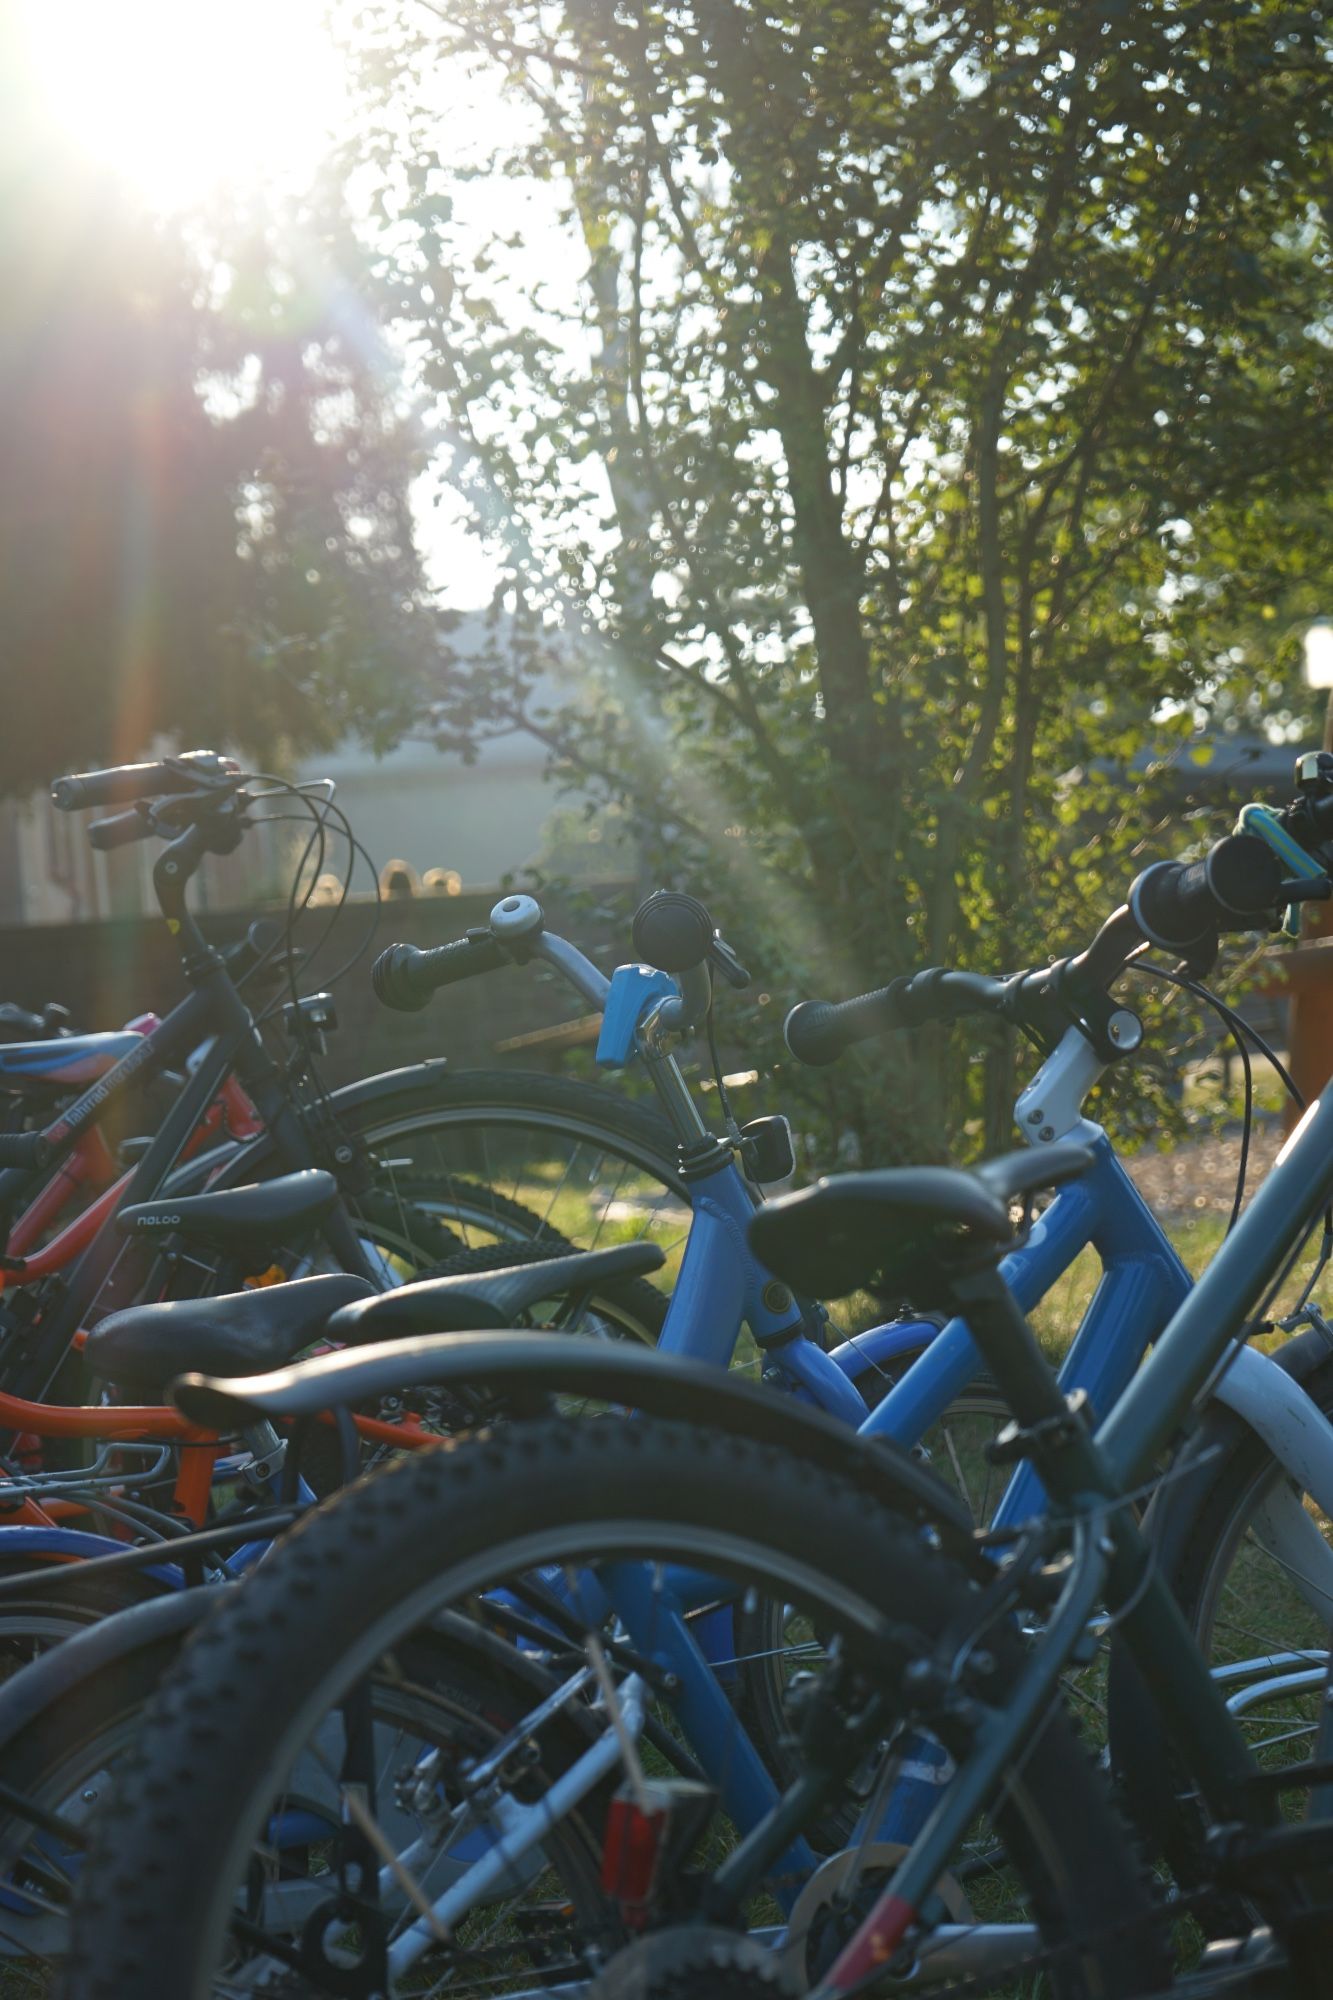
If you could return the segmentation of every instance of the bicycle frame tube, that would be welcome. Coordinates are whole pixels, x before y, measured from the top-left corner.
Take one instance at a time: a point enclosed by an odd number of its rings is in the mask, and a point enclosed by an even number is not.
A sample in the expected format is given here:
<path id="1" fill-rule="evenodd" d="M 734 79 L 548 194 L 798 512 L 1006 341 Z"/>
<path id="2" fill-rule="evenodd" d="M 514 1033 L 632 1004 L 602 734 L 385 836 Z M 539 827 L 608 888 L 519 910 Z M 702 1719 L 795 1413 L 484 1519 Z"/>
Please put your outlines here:
<path id="1" fill-rule="evenodd" d="M 658 1344 L 659 1350 L 725 1368 L 731 1362 L 743 1320 L 789 1380 L 826 1410 L 855 1426 L 865 1415 L 864 1400 L 835 1362 L 804 1335 L 804 1314 L 789 1292 L 758 1263 L 749 1248 L 746 1229 L 756 1204 L 738 1168 L 728 1162 L 691 1183 L 692 1216 L 687 1243 Z"/>
<path id="2" fill-rule="evenodd" d="M 43 1132 L 59 1159 L 73 1151 L 80 1138 L 91 1131 L 107 1106 L 136 1082 L 144 1082 L 177 1062 L 183 1061 L 199 1042 L 215 1032 L 214 1011 L 210 997 L 192 992 L 149 1034 L 137 1038 L 124 1056 L 103 1074 Z M 0 1215 L 8 1214 L 51 1170 L 44 1168 L 38 1176 L 25 1168 L 0 1171 Z"/>
<path id="3" fill-rule="evenodd" d="M 972 1383 L 985 1365 L 963 1319 L 953 1318 L 929 1348 L 871 1413 L 861 1427 L 867 1435 L 887 1437 L 910 1447 L 941 1417 L 952 1400 Z M 1098 1221 L 1098 1196 L 1082 1178 L 1060 1190 L 1033 1229 L 1027 1243 L 1003 1262 L 1003 1274 L 1026 1311 L 1033 1308 L 1091 1240 Z M 858 1339 L 858 1344 L 874 1353 L 874 1332 Z"/>
<path id="4" fill-rule="evenodd" d="M 34 1558 L 44 1561 L 84 1559 L 126 1554 L 126 1542 L 77 1530 L 52 1527 L 9 1526 L 0 1529 L 0 1555 L 15 1560 Z M 182 1589 L 186 1583 L 183 1572 L 175 1564 L 146 1565 L 135 1573 L 148 1577 L 172 1590 Z"/>
<path id="5" fill-rule="evenodd" d="M 1128 1489 L 1141 1483 L 1218 1363 L 1254 1313 L 1256 1306 L 1333 1194 L 1333 1091 L 1314 1101 L 1240 1221 L 1170 1321 L 1149 1358 L 1101 1425 L 1098 1437 L 1118 1482 Z M 1311 1415 L 1317 1426 L 1327 1427 L 1312 1403 Z"/>
<path id="6" fill-rule="evenodd" d="M 1026 1243 L 1003 1262 L 1003 1275 L 1025 1312 L 1031 1310 L 1088 1244 L 1098 1251 L 1104 1273 L 1059 1375 L 1065 1389 L 1084 1388 L 1096 1410 L 1106 1411 L 1120 1398 L 1149 1345 L 1190 1290 L 1190 1276 L 1131 1181 L 1103 1132 L 1090 1127 L 1093 1164 L 1079 1180 L 1060 1190 L 1034 1226 Z M 904 1445 L 912 1445 L 942 1416 L 951 1401 L 974 1381 L 983 1363 L 964 1321 L 955 1318 L 860 1426 L 865 1434 L 887 1436 Z M 1041 1506 L 1041 1484 L 1026 1465 L 1016 1474 L 995 1517 L 997 1524 L 1024 1518 Z"/>
<path id="7" fill-rule="evenodd" d="M 715 1670 L 696 1643 L 670 1591 L 670 1572 L 665 1578 L 645 1563 L 609 1563 L 599 1570 L 599 1581 L 638 1649 L 674 1676 L 672 1707 L 705 1767 L 715 1778 L 724 1807 L 740 1829 L 746 1833 L 773 1810 L 778 1800 L 777 1788 L 741 1724 Z M 770 1887 L 787 1911 L 817 1864 L 817 1856 L 799 1837 L 783 1855 Z"/>
<path id="8" fill-rule="evenodd" d="M 1096 1213 L 1090 1240 L 1103 1265 L 1103 1275 L 1058 1375 L 1065 1393 L 1083 1389 L 1095 1414 L 1105 1412 L 1119 1400 L 1143 1360 L 1145 1352 L 1191 1289 L 1191 1277 L 1102 1133 L 1093 1145 L 1094 1164 L 1079 1185 L 1091 1195 Z M 1042 1484 L 1030 1464 L 1021 1464 L 995 1512 L 995 1527 L 1027 1519 L 1046 1504 Z"/>
<path id="9" fill-rule="evenodd" d="M 16 1223 L 7 1248 L 9 1256 L 22 1259 L 21 1270 L 0 1274 L 0 1289 L 37 1282 L 69 1264 L 94 1240 L 106 1220 L 118 1209 L 128 1190 L 132 1169 L 120 1173 L 97 1127 L 82 1135 L 60 1169 Z M 222 1131 L 243 1138 L 262 1126 L 233 1075 L 229 1074 L 181 1152 L 182 1162 L 195 1157 Z M 100 1179 L 103 1189 L 38 1251 L 27 1248 L 82 1185 Z"/>
<path id="10" fill-rule="evenodd" d="M 84 1134 L 57 1172 L 15 1224 L 6 1247 L 9 1258 L 19 1260 L 19 1269 L 0 1272 L 0 1289 L 33 1282 L 68 1264 L 87 1246 L 119 1199 L 119 1182 L 128 1181 L 128 1172 L 120 1174 L 99 1131 Z M 38 1251 L 32 1247 L 82 1188 L 91 1185 L 101 1190 Z"/>
<path id="11" fill-rule="evenodd" d="M 13 1328 L 7 1350 L 10 1357 L 7 1386 L 17 1396 L 44 1398 L 87 1312 L 127 1247 L 116 1231 L 113 1210 L 70 1271 L 65 1293 L 36 1326 Z M 144 1156 L 120 1188 L 115 1210 L 127 1203 L 150 1197 L 183 1151 L 232 1062 L 233 1048 L 226 1039 L 215 1042 L 167 1115 Z M 209 1011 L 207 1002 L 192 994 L 163 1026 L 179 1020 L 186 1049 L 196 1046 Z M 142 1269 L 139 1258 L 131 1253 L 127 1268 Z"/>
<path id="12" fill-rule="evenodd" d="M 95 1127 L 80 1136 L 71 1152 L 40 1188 L 27 1208 L 17 1217 L 6 1250 L 12 1258 L 23 1258 L 82 1189 L 88 1186 L 104 1189 L 117 1178 L 120 1171 L 99 1128 Z"/>
<path id="13" fill-rule="evenodd" d="M 687 1241 L 658 1342 L 660 1351 L 724 1368 L 730 1365 L 752 1287 L 752 1259 L 743 1230 L 754 1207 L 743 1187 L 744 1207 L 736 1199 L 739 1176 L 729 1163 L 690 1186 L 691 1214 Z"/>

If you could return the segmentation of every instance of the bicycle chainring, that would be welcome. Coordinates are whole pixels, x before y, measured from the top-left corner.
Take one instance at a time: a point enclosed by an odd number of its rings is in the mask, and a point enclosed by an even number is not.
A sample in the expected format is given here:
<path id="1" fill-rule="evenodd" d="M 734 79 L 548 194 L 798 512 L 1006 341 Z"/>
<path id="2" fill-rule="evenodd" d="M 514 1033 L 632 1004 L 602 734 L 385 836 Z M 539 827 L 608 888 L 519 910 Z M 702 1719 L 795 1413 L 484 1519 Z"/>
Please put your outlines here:
<path id="1" fill-rule="evenodd" d="M 751 1939 L 717 1927 L 682 1926 L 651 1933 L 619 1951 L 600 1972 L 589 1991 L 588 2000 L 786 2000 L 800 1990 L 789 1981 L 776 1954 Z"/>

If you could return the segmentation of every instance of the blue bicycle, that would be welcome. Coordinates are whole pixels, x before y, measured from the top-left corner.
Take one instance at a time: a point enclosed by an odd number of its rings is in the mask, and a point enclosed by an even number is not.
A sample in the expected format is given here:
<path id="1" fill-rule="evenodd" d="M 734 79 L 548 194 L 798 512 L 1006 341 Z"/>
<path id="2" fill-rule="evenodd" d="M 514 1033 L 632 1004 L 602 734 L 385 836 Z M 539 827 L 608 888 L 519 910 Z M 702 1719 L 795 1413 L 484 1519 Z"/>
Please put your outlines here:
<path id="1" fill-rule="evenodd" d="M 826 1356 L 809 1334 L 819 1322 L 754 1260 L 742 1235 L 756 1201 L 731 1149 L 708 1136 L 671 1055 L 672 1039 L 687 1033 L 708 1001 L 702 963 L 726 952 L 694 905 L 691 945 L 677 898 L 666 938 L 653 928 L 653 905 L 642 912 L 636 940 L 642 954 L 674 961 L 674 967 L 625 967 L 608 983 L 562 940 L 547 936 L 529 899 L 509 898 L 496 908 L 490 933 L 432 955 L 395 954 L 379 975 L 382 991 L 401 981 L 415 1000 L 424 988 L 516 958 L 545 957 L 605 1010 L 600 1056 L 610 1065 L 638 1056 L 682 1131 L 693 1204 L 692 1229 L 662 1341 L 669 1351 L 695 1359 L 690 1393 L 711 1381 L 713 1411 L 744 1312 L 765 1351 L 766 1369 L 793 1390 L 787 1410 L 820 1402 L 873 1438 L 914 1412 L 943 1410 L 975 1358 L 959 1325 L 932 1341 L 932 1321 L 892 1322 Z M 1018 1286 L 1040 1286 L 1092 1241 L 1108 1270 L 1066 1370 L 1096 1370 L 1097 1394 L 1113 1397 L 1146 1338 L 1144 1317 L 1130 1330 L 1117 1315 L 1161 1313 L 1189 1282 L 1101 1136 L 1080 1119 L 1081 1100 L 1109 1060 L 1135 1046 L 1137 1024 L 1124 1010 L 1097 1003 L 1142 935 L 1120 914 L 1080 960 L 1006 982 L 935 973 L 844 1010 L 814 1010 L 790 1024 L 792 1043 L 822 1053 L 850 1028 L 990 1007 L 1043 1029 L 1054 1049 L 1023 1100 L 1047 1176 L 1060 1130 L 1076 1133 L 1053 1201 L 1005 1266 Z M 594 1592 L 582 1566 L 573 1586 L 556 1565 L 539 1579 L 497 1578 L 486 1595 L 489 1617 L 536 1648 L 565 1622 L 623 1629 L 671 1684 L 671 1704 L 688 1737 L 695 1770 L 712 1781 L 737 1826 L 760 1826 L 773 1812 L 793 1667 L 828 1648 L 827 1634 L 795 1592 L 719 1592 L 714 1567 L 668 1564 L 641 1604 L 632 1564 Z M 626 1357 L 579 1359 L 576 1342 L 506 1340 L 494 1351 L 424 1340 L 406 1351 L 335 1357 L 266 1384 L 244 1384 L 241 1405 L 211 1384 L 194 1412 L 205 1421 L 300 1415 L 337 1396 L 371 1397 L 419 1379 L 516 1398 L 556 1387 L 588 1390 L 654 1406 L 662 1385 L 622 1373 Z M 880 1848 L 910 1836 L 933 1804 L 951 1767 L 944 1742 L 925 1740 L 905 1759 L 874 1813 Z M 452 1847 L 460 1909 L 474 1893 L 490 1908 L 495 1829 L 469 1863 Z M 1274 1363 L 1255 1358 L 1275 1430 L 1284 1410 L 1299 1409 L 1300 1385 Z M 868 1416 L 854 1378 L 873 1384 L 924 1339 L 928 1351 Z M 591 1749 L 567 1771 L 571 1809 L 604 1779 L 608 1751 Z M 419 1311 L 428 1326 L 429 1287 L 354 1309 L 370 1320 Z M 1022 1194 L 1032 1170 L 1021 1154 L 990 1170 L 999 1193 Z M 818 1864 L 814 1850 L 797 1843 L 790 1856 L 791 1907 Z M 1017 1481 L 1004 1501 L 999 1532 L 1041 1497 Z M 782 1399 L 768 1399 L 762 1415 L 747 1409 L 747 1433 L 785 1422 Z M 640 1693 L 629 1699 L 632 1736 L 651 1722 Z M 773 1694 L 768 1724 L 755 1699 L 756 1684 Z M 750 1141 L 775 1146 L 771 1131 L 737 1135 Z M 573 1678 L 582 1691 L 596 1668 L 589 1662 Z M 1251 1672 L 1277 1679 L 1270 1656 Z M 548 1712 L 564 1714 L 573 1693 Z"/>
<path id="2" fill-rule="evenodd" d="M 906 1456 L 878 1448 L 793 1397 L 767 1396 L 695 1362 L 521 1335 L 428 1337 L 366 1355 L 340 1354 L 243 1383 L 198 1377 L 178 1385 L 180 1405 L 201 1423 L 298 1419 L 408 1380 L 481 1389 L 514 1404 L 515 1423 L 476 1445 L 397 1467 L 313 1517 L 238 1592 L 165 1692 L 128 1772 L 83 1898 L 83 1938 L 69 1991 L 83 2000 L 149 1995 L 155 1949 L 189 1969 L 184 1994 L 261 1990 L 286 1976 L 307 1993 L 588 1992 L 591 1974 L 597 1996 L 741 1998 L 813 1985 L 824 1997 L 907 1983 L 993 1991 L 1037 1968 L 1067 2000 L 1155 1993 L 1171 1982 L 1157 1911 L 1056 1701 L 1056 1674 L 1092 1648 L 1104 1586 L 1139 1654 L 1160 1664 L 1162 1703 L 1201 1775 L 1211 1815 L 1261 1835 L 1299 1769 L 1261 1780 L 1124 1505 L 1283 1269 L 1329 1194 L 1326 1119 L 1317 1115 L 1235 1238 L 1236 1292 L 1216 1266 L 1098 1433 L 1084 1397 L 1058 1391 L 996 1267 L 1030 1228 L 1035 1194 L 1072 1189 L 1095 1168 L 1095 1143 L 1049 1141 L 968 1175 L 927 1170 L 845 1178 L 759 1216 L 754 1235 L 775 1265 L 816 1285 L 879 1273 L 972 1312 L 1017 1416 L 1005 1450 L 1039 1464 L 1065 1509 L 975 1539 L 967 1512 Z M 1109 983 L 1144 938 L 1183 949 L 1198 918 L 1252 927 L 1290 887 L 1259 840 L 1218 847 L 1203 867 L 1148 871 L 1084 958 L 1078 984 Z M 718 1642 L 762 1599 L 782 1606 L 794 1768 L 779 1792 L 725 1692 Z M 307 1920 L 296 1938 L 263 1862 L 315 1756 L 326 1764 L 346 1826 L 335 1867 L 298 1876 Z M 415 1635 L 429 1630 L 457 1649 L 457 1694 L 416 1708 L 393 1769 L 375 1761 Z M 1286 1927 L 1244 1949 L 1267 1976 L 1291 1945 L 1309 1973 L 1318 1945 L 1299 1925 L 1312 1876 L 1282 1887 L 1271 1874 L 1254 1892 Z M 469 1671 L 498 1639 L 528 1690 L 463 1724 Z M 557 1390 L 608 1396 L 638 1408 L 639 1421 L 574 1425 L 524 1413 Z M 1281 1828 L 1249 1846 L 1219 1848 L 1214 1876 L 1243 1889 L 1244 1856 L 1284 1852 Z M 824 1811 L 853 1801 L 857 1837 L 822 1860 L 815 1844 Z M 1020 1004 L 1068 1003 L 1067 970 L 1019 981 Z M 934 1796 L 906 1861 L 897 1822 L 922 1785 Z M 284 1685 L 283 1662 L 299 1635 L 311 1661 L 298 1686 Z M 1235 1946 L 1203 1989 L 1236 1991 Z M 722 1808 L 733 1834 L 698 1845 Z M 874 1002 L 901 1019 L 909 986 Z M 1013 1616 L 1020 1608 L 1038 1643 L 1025 1649 Z M 688 967 L 673 1024 L 689 1019 Z M 206 1777 L 211 1813 L 189 1810 Z M 1311 1434 L 1333 1435 L 1307 1403 Z"/>

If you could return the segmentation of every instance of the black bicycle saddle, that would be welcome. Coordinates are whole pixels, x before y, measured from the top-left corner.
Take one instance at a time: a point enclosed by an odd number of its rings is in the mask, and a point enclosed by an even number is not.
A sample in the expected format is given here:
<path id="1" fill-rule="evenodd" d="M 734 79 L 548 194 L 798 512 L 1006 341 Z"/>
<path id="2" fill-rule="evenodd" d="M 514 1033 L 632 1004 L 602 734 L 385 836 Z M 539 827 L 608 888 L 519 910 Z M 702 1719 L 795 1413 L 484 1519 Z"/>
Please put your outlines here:
<path id="1" fill-rule="evenodd" d="M 1040 1189 L 1054 1187 L 1085 1172 L 1093 1157 L 1085 1145 L 1068 1142 L 1009 1153 L 972 1170 L 932 1167 L 902 1168 L 833 1177 L 767 1204 L 750 1222 L 750 1243 L 765 1266 L 798 1290 L 817 1297 L 839 1297 L 865 1286 L 925 1304 L 949 1298 L 951 1276 L 1001 1255 L 1015 1240 L 1009 1204 Z"/>

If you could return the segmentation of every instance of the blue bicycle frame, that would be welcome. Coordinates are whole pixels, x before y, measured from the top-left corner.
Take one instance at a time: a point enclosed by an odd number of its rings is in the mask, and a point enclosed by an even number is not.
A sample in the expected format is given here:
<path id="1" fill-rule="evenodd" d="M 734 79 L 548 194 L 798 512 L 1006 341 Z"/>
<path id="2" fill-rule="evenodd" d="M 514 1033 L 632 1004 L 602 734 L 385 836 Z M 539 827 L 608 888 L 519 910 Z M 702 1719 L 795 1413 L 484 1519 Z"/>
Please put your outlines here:
<path id="1" fill-rule="evenodd" d="M 807 1314 L 753 1257 L 745 1231 L 756 1199 L 731 1158 L 692 1181 L 692 1223 L 659 1344 L 660 1351 L 721 1367 L 730 1365 L 744 1321 L 766 1356 L 766 1373 L 778 1375 L 786 1387 L 862 1431 L 909 1447 L 919 1442 L 980 1373 L 981 1359 L 963 1320 L 955 1320 L 940 1331 L 932 1321 L 896 1320 L 852 1337 L 827 1354 L 806 1334 Z M 1004 1273 L 1025 1311 L 1033 1309 L 1088 1245 L 1099 1257 L 1103 1273 L 1060 1374 L 1066 1390 L 1083 1389 L 1096 1412 L 1106 1412 L 1122 1393 L 1150 1345 L 1190 1289 L 1190 1276 L 1101 1130 L 1079 1118 L 1076 1129 L 1093 1156 L 1088 1172 L 1057 1192 L 1021 1247 L 1004 1262 Z M 1029 1467 L 1016 1474 L 994 1517 L 997 1525 L 1024 1519 L 1039 1508 L 1042 1489 Z M 887 1374 L 893 1384 L 870 1411 L 858 1383 L 876 1389 Z M 1057 1050 L 1045 1072 L 1071 1059 Z"/>
<path id="2" fill-rule="evenodd" d="M 722 1368 L 731 1363 L 743 1321 L 765 1354 L 765 1375 L 864 1433 L 915 1445 L 977 1378 L 982 1361 L 964 1322 L 896 1320 L 851 1338 L 828 1354 L 808 1336 L 806 1310 L 753 1258 L 746 1231 L 756 1198 L 730 1156 L 691 1179 L 692 1222 L 658 1348 Z M 1147 1350 L 1192 1286 L 1190 1276 L 1101 1131 L 1081 1118 L 1080 1104 L 1101 1070 L 1081 1035 L 1072 1029 L 1024 1095 L 1025 1104 L 1064 1102 L 1058 1137 L 1077 1136 L 1089 1145 L 1093 1162 L 1083 1177 L 1059 1190 L 1003 1270 L 1025 1310 L 1033 1308 L 1089 1245 L 1100 1259 L 1102 1276 L 1060 1374 L 1065 1390 L 1083 1389 L 1097 1412 L 1106 1412 L 1126 1387 Z M 720 1668 L 735 1657 L 730 1619 L 705 1620 L 698 1640 L 685 1619 L 717 1599 L 716 1581 L 670 1566 L 652 1593 L 632 1566 L 622 1565 L 601 1579 L 610 1603 L 636 1647 L 675 1677 L 677 1711 L 728 1812 L 743 1832 L 759 1822 L 776 1803 L 774 1782 L 739 1726 Z M 642 967 L 621 967 L 611 981 L 598 1056 L 610 1068 L 632 1059 L 635 1030 L 670 982 Z M 943 1748 L 923 1740 L 914 1748 L 914 1775 L 900 1782 L 879 1835 L 907 1840 L 922 1823 L 950 1770 Z M 1041 1508 L 1041 1484 L 1025 1464 L 1012 1480 L 993 1519 L 999 1525 L 1024 1520 Z M 801 1841 L 787 1855 L 774 1893 L 793 1895 L 816 1860 Z M 872 1409 L 857 1384 L 877 1388 L 888 1373 L 893 1384 Z"/>
<path id="3" fill-rule="evenodd" d="M 762 1302 L 771 1280 L 749 1253 L 743 1230 L 754 1200 L 735 1167 L 727 1165 L 693 1188 L 694 1213 L 680 1273 L 658 1346 L 668 1352 L 726 1367 L 735 1346 L 742 1316 L 789 1388 L 866 1433 L 913 1445 L 977 1377 L 981 1359 L 964 1323 L 896 1322 L 869 1330 L 827 1354 L 805 1336 L 799 1308 L 775 1315 Z M 1066 1389 L 1084 1388 L 1097 1411 L 1106 1411 L 1125 1388 L 1149 1346 L 1191 1286 L 1188 1274 L 1102 1133 L 1096 1134 L 1090 1172 L 1058 1192 L 1023 1245 L 1006 1260 L 1005 1274 L 1026 1309 L 1036 1304 L 1090 1243 L 1102 1262 L 1104 1272 L 1061 1372 Z M 628 1565 L 609 1595 L 634 1644 L 676 1678 L 678 1714 L 701 1761 L 716 1776 L 726 1810 L 743 1831 L 758 1823 L 776 1804 L 774 1783 L 742 1731 L 714 1663 L 735 1656 L 728 1620 L 711 1628 L 707 1653 L 685 1624 L 685 1616 L 717 1594 L 711 1580 L 667 1569 L 666 1597 L 647 1598 Z M 951 1768 L 941 1747 L 924 1741 L 914 1746 L 914 1775 L 899 1782 L 880 1838 L 908 1840 L 923 1822 Z M 993 1520 L 999 1525 L 1027 1519 L 1041 1507 L 1041 1483 L 1025 1464 L 1011 1481 Z M 817 1858 L 798 1842 L 787 1857 L 773 1893 L 799 1889 Z M 875 1383 L 925 1343 L 929 1343 L 869 1414 L 856 1380 Z"/>
<path id="4" fill-rule="evenodd" d="M 753 1258 L 746 1233 L 757 1199 L 732 1157 L 715 1149 L 689 1178 L 692 1212 L 688 1238 L 659 1344 L 662 1351 L 726 1368 L 746 1323 L 765 1356 L 765 1374 L 854 1428 L 911 1446 L 919 1441 L 979 1374 L 981 1359 L 964 1324 L 901 1319 L 867 1330 L 828 1353 L 809 1335 L 810 1313 Z M 1075 1103 L 1073 1124 L 1090 1146 L 1093 1164 L 1082 1178 L 1060 1190 L 1005 1266 L 1005 1275 L 1026 1310 L 1035 1305 L 1089 1244 L 1101 1260 L 1103 1275 L 1061 1372 L 1066 1389 L 1083 1388 L 1099 1412 L 1111 1407 L 1190 1286 L 1191 1279 L 1099 1129 L 1079 1120 Z M 776 1803 L 775 1783 L 739 1723 L 726 1686 L 735 1679 L 733 1621 L 715 1579 L 671 1566 L 651 1584 L 643 1565 L 616 1564 L 578 1586 L 596 1590 L 639 1650 L 674 1676 L 676 1714 L 741 1831 L 760 1823 Z M 645 1015 L 676 987 L 661 974 L 634 965 L 618 969 L 606 994 L 599 1061 L 616 1068 L 633 1057 Z M 950 1770 L 940 1747 L 923 1741 L 913 1758 L 918 1775 L 899 1785 L 881 1832 L 885 1838 L 911 1838 Z M 14 1528 L 0 1535 L 14 1553 L 90 1555 L 124 1546 L 72 1531 Z M 1026 1467 L 1012 1479 L 995 1519 L 1012 1523 L 1038 1510 L 1041 1488 Z M 802 1840 L 786 1854 L 773 1890 L 787 1908 L 818 1861 Z M 1078 1037 L 1044 1066 L 1045 1096 L 1060 1062 L 1077 1072 L 1079 1100 L 1097 1073 Z M 235 1574 L 260 1557 L 266 1544 L 255 1542 L 236 1552 L 225 1566 Z M 151 1574 L 169 1589 L 185 1581 L 164 1548 L 165 1562 Z M 894 1383 L 872 1409 L 857 1383 L 877 1389 L 887 1373 Z M 670 1064 L 681 1094 L 686 1085 Z"/>
<path id="5" fill-rule="evenodd" d="M 1093 1164 L 1084 1176 L 1058 1191 L 1022 1247 L 1003 1262 L 1003 1273 L 1025 1311 L 1031 1311 L 1088 1244 L 1096 1251 L 1104 1271 L 1059 1376 L 1067 1391 L 1084 1389 L 1096 1414 L 1105 1414 L 1126 1388 L 1147 1349 L 1191 1288 L 1190 1276 L 1100 1129 L 1089 1128 Z M 981 1359 L 963 1321 L 953 1320 L 862 1424 L 863 1434 L 889 1437 L 903 1445 L 915 1444 L 977 1376 Z M 1016 1474 L 994 1515 L 994 1525 L 1010 1525 L 1040 1511 L 1043 1489 L 1026 1464 Z M 846 1345 L 859 1348 L 870 1335 Z"/>

